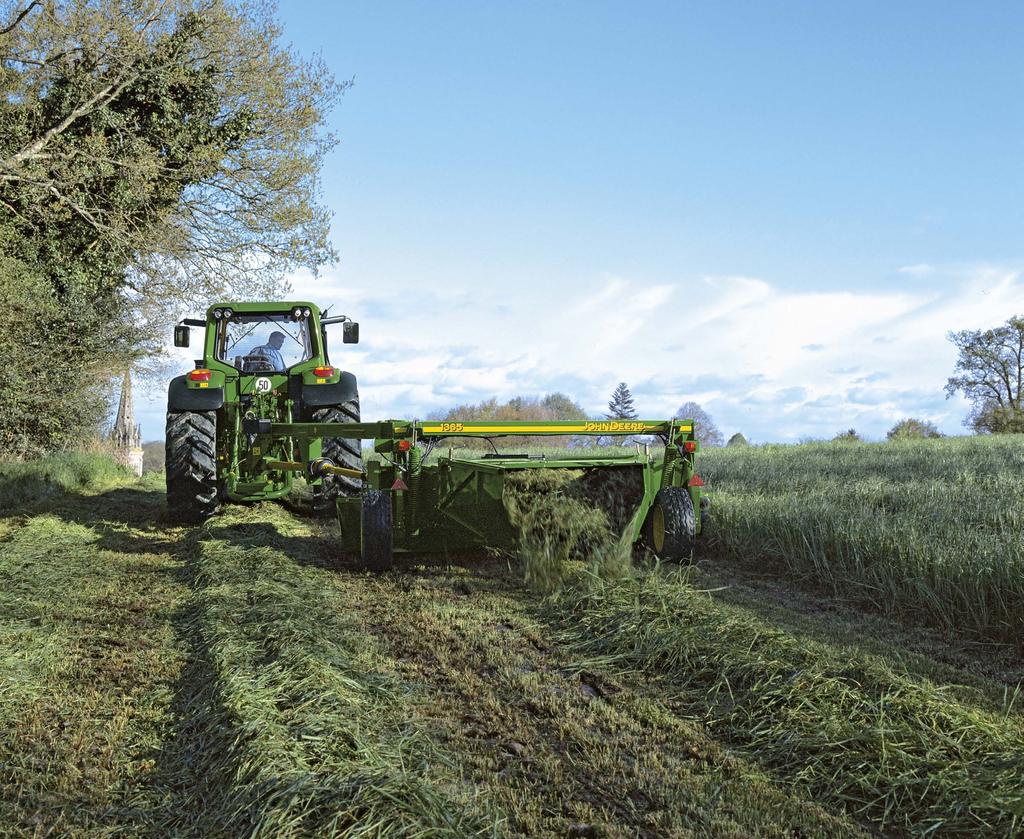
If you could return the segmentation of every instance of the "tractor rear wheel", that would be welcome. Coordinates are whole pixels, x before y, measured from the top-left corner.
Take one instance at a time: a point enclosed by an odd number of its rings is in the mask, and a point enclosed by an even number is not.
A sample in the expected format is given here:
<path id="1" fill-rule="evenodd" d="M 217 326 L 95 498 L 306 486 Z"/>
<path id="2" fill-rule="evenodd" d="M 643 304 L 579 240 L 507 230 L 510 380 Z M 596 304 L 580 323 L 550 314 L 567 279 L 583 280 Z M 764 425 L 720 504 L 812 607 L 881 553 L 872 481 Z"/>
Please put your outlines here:
<path id="1" fill-rule="evenodd" d="M 361 516 L 361 561 L 363 566 L 371 571 L 380 572 L 391 569 L 393 562 L 392 498 L 391 493 L 377 490 L 366 490 L 363 494 Z"/>
<path id="2" fill-rule="evenodd" d="M 216 467 L 216 411 L 200 412 L 168 412 L 166 420 L 165 470 L 168 508 L 172 517 L 181 522 L 191 524 L 200 523 L 214 514 L 218 506 L 218 493 Z"/>
<path id="3" fill-rule="evenodd" d="M 644 528 L 644 536 L 647 545 L 659 559 L 675 562 L 686 562 L 692 559 L 696 538 L 696 517 L 691 497 L 688 489 L 681 487 L 666 487 L 659 491 L 645 521 Z"/>
<path id="4" fill-rule="evenodd" d="M 322 477 L 320 486 L 313 486 L 313 511 L 318 514 L 333 514 L 335 501 L 339 497 L 353 497 L 361 491 L 361 483 L 359 479 L 342 476 L 330 475 Z M 334 437 L 324 439 L 321 451 L 322 456 L 330 459 L 335 465 L 362 471 L 361 441 L 344 438 Z M 358 423 L 360 419 L 359 396 L 340 405 L 318 409 L 312 413 L 312 422 L 349 423 Z"/>

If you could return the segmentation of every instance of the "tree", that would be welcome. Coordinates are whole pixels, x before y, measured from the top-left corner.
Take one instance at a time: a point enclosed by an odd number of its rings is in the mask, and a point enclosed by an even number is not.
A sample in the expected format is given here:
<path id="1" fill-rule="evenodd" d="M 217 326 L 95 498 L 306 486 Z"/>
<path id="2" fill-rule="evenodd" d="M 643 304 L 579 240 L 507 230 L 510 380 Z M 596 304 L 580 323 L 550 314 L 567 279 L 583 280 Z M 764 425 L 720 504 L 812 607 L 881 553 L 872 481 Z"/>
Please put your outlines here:
<path id="1" fill-rule="evenodd" d="M 726 444 L 727 447 L 742 446 L 748 446 L 749 444 L 747 440 L 742 433 L 737 432 L 729 438 Z"/>
<path id="2" fill-rule="evenodd" d="M 887 432 L 887 439 L 892 440 L 938 438 L 942 436 L 935 425 L 929 421 L 912 418 L 907 418 L 899 421 Z"/>
<path id="3" fill-rule="evenodd" d="M 693 419 L 695 423 L 695 432 L 698 440 L 702 446 L 717 447 L 724 445 L 724 437 L 709 414 L 697 402 L 689 401 L 682 404 L 673 415 L 675 419 Z"/>
<path id="4" fill-rule="evenodd" d="M 639 416 L 634 408 L 632 395 L 626 383 L 621 381 L 613 392 L 611 400 L 608 404 L 609 412 L 605 415 L 607 419 L 622 420 L 636 419 Z"/>
<path id="5" fill-rule="evenodd" d="M 164 306 L 226 290 L 278 290 L 284 273 L 299 267 L 315 269 L 334 257 L 328 242 L 329 212 L 317 203 L 319 163 L 334 139 L 321 131 L 325 111 L 341 91 L 320 62 L 301 62 L 279 43 L 281 29 L 262 5 L 221 0 L 74 0 L 32 4 L 22 17 L 17 4 L 0 0 L 0 14 L 11 20 L 0 50 L 5 95 L 0 110 L 0 198 L 22 233 L 34 238 L 48 224 L 60 225 L 63 253 L 99 252 L 129 267 L 121 287 L 138 304 Z"/>
<path id="6" fill-rule="evenodd" d="M 583 408 L 564 394 L 556 392 L 539 399 L 535 397 L 515 397 L 502 404 L 493 398 L 474 404 L 462 404 L 446 411 L 433 414 L 432 419 L 447 422 L 466 421 L 530 421 L 584 420 L 588 418 Z M 568 435 L 549 437 L 540 436 L 510 438 L 515 446 L 566 446 L 578 439 Z M 472 448 L 490 448 L 485 441 L 468 438 L 458 441 L 460 445 Z"/>
<path id="7" fill-rule="evenodd" d="M 0 272 L 20 279 L 4 296 L 26 303 L 15 317 L 13 307 L 0 305 L 0 333 L 12 328 L 32 337 L 34 352 L 18 354 L 28 366 L 9 369 L 0 388 L 0 443 L 16 435 L 42 446 L 63 439 L 86 418 L 79 396 L 122 373 L 126 364 L 159 351 L 164 326 L 185 308 L 215 296 L 276 296 L 284 290 L 286 273 L 300 267 L 314 271 L 335 257 L 327 239 L 329 214 L 319 203 L 318 167 L 334 140 L 322 130 L 324 114 L 345 86 L 335 84 L 320 62 L 302 62 L 280 44 L 280 29 L 263 4 L 221 0 L 0 0 Z M 64 360 L 60 399 L 50 398 L 39 417 L 27 414 L 32 395 L 9 401 L 9 389 L 30 375 L 33 359 Z M 34 425 L 52 430 L 42 438 L 24 431 Z"/>
<path id="8" fill-rule="evenodd" d="M 985 330 L 966 330 L 948 333 L 949 340 L 957 347 L 959 354 L 955 369 L 957 374 L 948 379 L 945 389 L 948 398 L 960 391 L 974 406 L 963 423 L 978 433 L 1024 433 L 1024 328 L 1024 316 L 1018 315 L 1010 318 L 1003 326 Z"/>
<path id="9" fill-rule="evenodd" d="M 838 433 L 832 440 L 832 442 L 849 443 L 857 443 L 862 442 L 862 438 L 856 431 L 854 428 L 849 428 L 847 431 Z"/>

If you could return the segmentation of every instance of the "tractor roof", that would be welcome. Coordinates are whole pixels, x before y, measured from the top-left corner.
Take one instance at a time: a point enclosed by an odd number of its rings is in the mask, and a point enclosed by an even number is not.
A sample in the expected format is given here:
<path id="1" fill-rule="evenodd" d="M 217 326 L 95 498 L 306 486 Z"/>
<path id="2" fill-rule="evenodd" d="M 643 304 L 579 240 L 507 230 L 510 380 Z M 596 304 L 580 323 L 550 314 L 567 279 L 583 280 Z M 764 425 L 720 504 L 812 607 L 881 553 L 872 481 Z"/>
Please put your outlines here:
<path id="1" fill-rule="evenodd" d="M 211 312 L 216 308 L 230 308 L 236 313 L 242 314 L 251 313 L 267 313 L 286 312 L 297 306 L 308 307 L 316 314 L 321 314 L 318 306 L 311 302 L 298 300 L 280 301 L 264 301 L 260 302 L 246 301 L 233 301 L 227 300 L 217 302 L 209 306 L 207 310 L 207 316 L 211 317 Z"/>

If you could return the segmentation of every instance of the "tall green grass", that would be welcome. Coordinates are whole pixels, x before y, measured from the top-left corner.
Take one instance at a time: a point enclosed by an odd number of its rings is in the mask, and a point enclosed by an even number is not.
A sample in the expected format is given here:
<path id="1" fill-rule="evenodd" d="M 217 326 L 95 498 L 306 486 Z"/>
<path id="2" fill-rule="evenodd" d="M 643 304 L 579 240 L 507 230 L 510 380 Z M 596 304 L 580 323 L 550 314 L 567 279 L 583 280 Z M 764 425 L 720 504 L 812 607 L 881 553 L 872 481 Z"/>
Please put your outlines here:
<path id="1" fill-rule="evenodd" d="M 654 573 L 614 584 L 595 580 L 586 588 L 566 589 L 561 602 L 570 609 L 563 640 L 580 658 L 580 668 L 609 668 L 650 678 L 660 691 L 667 690 L 685 710 L 706 721 L 714 734 L 739 747 L 777 775 L 889 833 L 1015 836 L 1024 828 L 1024 728 L 1020 714 L 1012 710 L 1018 694 L 1008 691 L 1004 708 L 980 707 L 961 700 L 953 691 L 893 668 L 885 659 L 856 650 L 807 640 L 776 629 L 751 611 L 720 603 L 687 584 L 684 573 Z"/>
<path id="2" fill-rule="evenodd" d="M 69 452 L 47 456 L 36 460 L 16 461 L 0 461 L 0 513 L 14 510 L 49 497 L 69 492 L 96 491 L 110 487 L 122 482 L 129 477 L 128 473 L 107 454 Z"/>
<path id="3" fill-rule="evenodd" d="M 713 500 L 711 523 L 706 535 L 709 545 L 749 567 L 820 586 L 833 594 L 912 621 L 1002 642 L 1024 643 L 1024 435 L 844 445 L 822 444 L 708 450 L 701 457 L 700 468 Z"/>

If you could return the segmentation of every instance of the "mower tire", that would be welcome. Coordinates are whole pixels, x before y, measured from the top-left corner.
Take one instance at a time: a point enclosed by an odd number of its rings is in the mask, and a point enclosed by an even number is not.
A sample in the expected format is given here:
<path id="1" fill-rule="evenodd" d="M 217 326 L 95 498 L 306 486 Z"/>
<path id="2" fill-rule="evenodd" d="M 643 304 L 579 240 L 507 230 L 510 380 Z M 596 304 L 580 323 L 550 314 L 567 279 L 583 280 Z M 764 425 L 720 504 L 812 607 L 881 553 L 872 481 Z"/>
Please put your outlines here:
<path id="1" fill-rule="evenodd" d="M 392 493 L 377 490 L 365 490 L 363 494 L 361 514 L 360 541 L 362 567 L 375 572 L 384 572 L 393 566 Z"/>
<path id="2" fill-rule="evenodd" d="M 692 560 L 696 537 L 696 521 L 695 512 L 690 494 L 686 487 L 666 487 L 659 491 L 645 521 L 644 528 L 644 539 L 649 549 L 661 560 L 675 562 L 688 562 Z"/>
<path id="3" fill-rule="evenodd" d="M 185 524 L 198 524 L 216 513 L 219 504 L 216 465 L 216 411 L 167 412 L 166 428 L 165 468 L 168 510 L 172 518 Z"/>
<path id="4" fill-rule="evenodd" d="M 321 478 L 321 485 L 313 487 L 313 512 L 319 515 L 333 515 L 335 511 L 335 502 L 338 497 L 352 497 L 358 495 L 361 489 L 361 480 L 344 476 L 329 475 Z M 330 459 L 335 465 L 362 471 L 361 441 L 336 437 L 324 439 L 321 451 L 322 456 Z M 313 412 L 311 421 L 316 422 L 347 423 L 357 423 L 361 420 L 358 396 L 357 397 L 340 405 L 322 408 Z"/>

